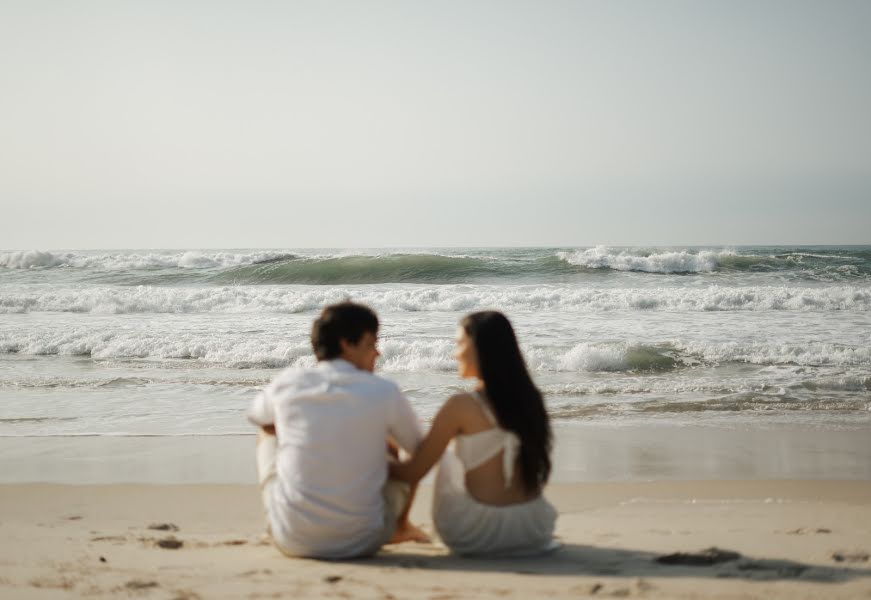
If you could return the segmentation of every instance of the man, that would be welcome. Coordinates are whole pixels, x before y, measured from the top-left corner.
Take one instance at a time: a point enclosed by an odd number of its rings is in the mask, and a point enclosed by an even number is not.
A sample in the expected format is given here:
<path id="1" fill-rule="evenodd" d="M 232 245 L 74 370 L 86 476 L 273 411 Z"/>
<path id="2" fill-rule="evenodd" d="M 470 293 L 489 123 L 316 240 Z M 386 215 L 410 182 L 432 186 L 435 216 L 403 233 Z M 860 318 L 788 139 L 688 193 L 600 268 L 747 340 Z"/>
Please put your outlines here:
<path id="1" fill-rule="evenodd" d="M 378 352 L 376 344 L 379 324 L 376 314 L 366 306 L 346 302 L 325 307 L 313 324 L 311 341 L 318 364 L 311 368 L 290 368 L 283 371 L 254 399 L 247 417 L 261 428 L 257 445 L 258 473 L 269 530 L 276 545 L 287 555 L 326 558 L 346 558 L 373 554 L 385 543 L 427 539 L 425 534 L 407 522 L 413 492 L 406 484 L 387 480 L 388 446 L 413 452 L 423 437 L 412 407 L 395 384 L 373 374 Z"/>

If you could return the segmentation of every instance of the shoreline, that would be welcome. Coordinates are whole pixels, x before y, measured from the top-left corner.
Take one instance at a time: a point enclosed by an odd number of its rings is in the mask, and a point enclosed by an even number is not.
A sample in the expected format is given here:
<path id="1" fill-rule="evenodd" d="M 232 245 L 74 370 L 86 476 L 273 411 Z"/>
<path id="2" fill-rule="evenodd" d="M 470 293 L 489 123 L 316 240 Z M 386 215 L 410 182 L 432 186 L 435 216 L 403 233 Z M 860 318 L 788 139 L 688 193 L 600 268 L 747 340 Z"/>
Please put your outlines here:
<path id="1" fill-rule="evenodd" d="M 582 597 L 706 598 L 867 598 L 871 593 L 871 481 L 740 481 L 703 482 L 662 481 L 553 484 L 545 492 L 560 512 L 556 533 L 563 547 L 547 556 L 518 559 L 470 559 L 452 556 L 439 544 L 408 544 L 389 546 L 373 558 L 348 561 L 323 561 L 287 558 L 262 539 L 263 521 L 256 485 L 76 485 L 34 484 L 0 485 L 0 533 L 6 542 L 0 547 L 0 597 L 26 598 L 125 596 L 180 599 L 257 597 L 412 599 Z M 740 554 L 713 565 L 663 564 L 657 560 L 675 553 L 698 554 L 709 547 Z M 429 515 L 432 487 L 422 486 L 410 516 L 432 533 Z M 161 548 L 157 543 L 170 537 L 182 543 L 178 549 Z M 158 523 L 171 530 L 149 529 Z"/>
<path id="2" fill-rule="evenodd" d="M 803 426 L 765 424 L 752 428 L 707 425 L 685 426 L 654 423 L 647 425 L 608 425 L 600 423 L 554 423 L 553 483 L 677 480 L 871 480 L 871 442 L 865 430 L 831 430 Z M 12 437 L 0 438 L 0 484 L 47 483 L 82 484 L 148 483 L 153 484 L 252 484 L 256 481 L 254 467 L 254 434 L 249 435 Z"/>

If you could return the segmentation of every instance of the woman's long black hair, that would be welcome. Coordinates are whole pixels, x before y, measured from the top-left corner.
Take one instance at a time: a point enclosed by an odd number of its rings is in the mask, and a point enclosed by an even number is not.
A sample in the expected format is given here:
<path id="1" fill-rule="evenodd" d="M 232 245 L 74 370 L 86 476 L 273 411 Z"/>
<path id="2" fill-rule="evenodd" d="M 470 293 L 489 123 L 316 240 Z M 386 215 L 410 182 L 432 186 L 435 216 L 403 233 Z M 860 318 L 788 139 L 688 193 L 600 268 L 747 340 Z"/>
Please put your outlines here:
<path id="1" fill-rule="evenodd" d="M 502 313 L 495 311 L 483 311 L 470 314 L 461 321 L 461 325 L 476 349 L 480 374 L 485 386 L 487 399 L 501 427 L 517 434 L 521 442 L 521 448 L 518 460 L 525 489 L 529 492 L 538 491 L 548 480 L 551 469 L 550 453 L 552 442 L 552 436 L 548 417 L 541 394 L 531 379 L 510 322 Z"/>

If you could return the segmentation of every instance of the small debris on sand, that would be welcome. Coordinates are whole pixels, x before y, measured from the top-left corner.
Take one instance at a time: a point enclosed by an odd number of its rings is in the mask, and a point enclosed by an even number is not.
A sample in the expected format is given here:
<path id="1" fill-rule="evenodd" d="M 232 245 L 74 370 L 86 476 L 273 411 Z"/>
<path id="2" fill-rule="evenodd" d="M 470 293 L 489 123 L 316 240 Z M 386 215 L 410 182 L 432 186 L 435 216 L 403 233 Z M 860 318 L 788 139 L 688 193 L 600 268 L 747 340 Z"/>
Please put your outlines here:
<path id="1" fill-rule="evenodd" d="M 99 561 L 103 563 L 107 563 L 108 562 L 106 558 L 102 556 L 100 556 L 99 559 Z"/>
<path id="2" fill-rule="evenodd" d="M 342 580 L 342 577 L 337 575 L 328 575 L 323 578 L 323 581 L 327 583 L 332 583 L 330 584 L 336 583 Z"/>
<path id="3" fill-rule="evenodd" d="M 183 541 L 179 540 L 174 537 L 169 537 L 158 540 L 156 543 L 160 548 L 169 549 L 177 549 L 183 547 Z"/>
<path id="4" fill-rule="evenodd" d="M 784 532 L 789 535 L 803 535 L 811 533 L 822 534 L 830 534 L 831 530 L 827 528 L 818 528 L 814 530 L 811 530 L 803 528 L 799 528 L 797 529 Z"/>
<path id="5" fill-rule="evenodd" d="M 831 557 L 837 562 L 846 562 L 850 563 L 867 562 L 869 561 L 869 553 L 861 551 L 854 552 L 834 552 Z"/>
<path id="6" fill-rule="evenodd" d="M 172 523 L 152 523 L 146 527 L 151 530 L 166 531 L 172 531 L 174 532 L 179 531 L 179 527 Z"/>

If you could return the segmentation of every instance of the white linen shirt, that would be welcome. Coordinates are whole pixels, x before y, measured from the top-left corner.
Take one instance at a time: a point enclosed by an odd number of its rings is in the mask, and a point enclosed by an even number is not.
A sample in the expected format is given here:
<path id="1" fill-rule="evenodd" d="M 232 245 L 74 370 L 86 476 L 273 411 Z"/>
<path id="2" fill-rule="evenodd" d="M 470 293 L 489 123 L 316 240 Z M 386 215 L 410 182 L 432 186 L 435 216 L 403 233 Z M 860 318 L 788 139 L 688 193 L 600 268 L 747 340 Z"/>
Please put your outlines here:
<path id="1" fill-rule="evenodd" d="M 414 452 L 422 438 L 420 425 L 409 403 L 395 384 L 340 359 L 319 362 L 314 368 L 289 368 L 280 373 L 253 401 L 248 412 L 248 419 L 258 425 L 275 425 L 278 446 L 276 457 L 276 482 L 270 486 L 267 510 L 273 536 L 287 550 L 295 554 L 336 558 L 355 555 L 376 544 L 383 533 L 385 508 L 382 492 L 388 473 L 385 439 L 390 436 L 407 452 Z"/>

